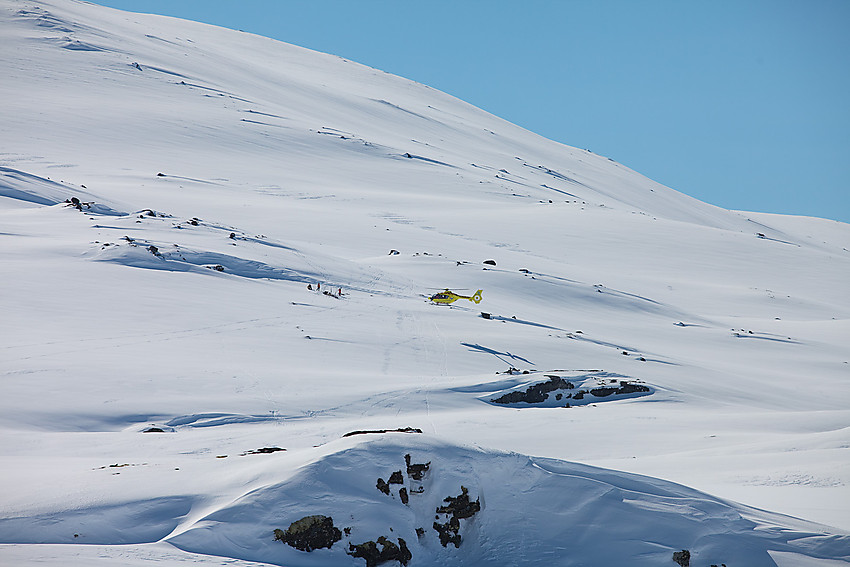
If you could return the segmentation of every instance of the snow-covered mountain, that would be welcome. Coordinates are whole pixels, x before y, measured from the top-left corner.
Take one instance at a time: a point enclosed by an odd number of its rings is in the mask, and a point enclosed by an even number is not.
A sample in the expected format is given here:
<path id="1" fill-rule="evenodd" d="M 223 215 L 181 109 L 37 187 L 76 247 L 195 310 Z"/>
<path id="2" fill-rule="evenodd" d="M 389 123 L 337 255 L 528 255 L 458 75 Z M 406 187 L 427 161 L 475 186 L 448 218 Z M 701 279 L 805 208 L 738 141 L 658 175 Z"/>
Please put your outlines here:
<path id="1" fill-rule="evenodd" d="M 0 0 L 0 476 L 0 563 L 74 565 L 220 564 L 241 565 L 581 565 L 806 566 L 850 563 L 850 226 L 830 220 L 727 211 L 692 199 L 599 155 L 549 141 L 431 88 L 359 64 L 252 35 L 163 17 L 125 13 L 74 0 Z M 427 297 L 447 288 L 467 297 L 481 288 L 483 301 L 436 305 Z"/>

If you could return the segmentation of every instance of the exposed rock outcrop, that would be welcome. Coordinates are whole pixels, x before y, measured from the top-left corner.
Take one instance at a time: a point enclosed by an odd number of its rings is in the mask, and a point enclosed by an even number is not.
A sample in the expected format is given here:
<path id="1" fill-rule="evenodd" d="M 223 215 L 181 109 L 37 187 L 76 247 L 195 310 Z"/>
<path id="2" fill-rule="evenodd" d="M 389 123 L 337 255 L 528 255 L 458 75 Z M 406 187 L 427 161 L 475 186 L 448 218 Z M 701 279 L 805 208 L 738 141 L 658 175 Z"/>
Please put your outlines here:
<path id="1" fill-rule="evenodd" d="M 548 381 L 531 385 L 524 391 L 518 391 L 510 392 L 498 398 L 491 400 L 494 403 L 503 404 L 507 404 L 523 402 L 528 403 L 540 403 L 548 399 L 549 392 L 561 389 L 573 389 L 574 385 L 561 377 L 555 376 L 550 376 Z"/>
<path id="2" fill-rule="evenodd" d="M 292 523 L 287 530 L 274 529 L 275 539 L 302 551 L 310 552 L 320 548 L 331 548 L 334 543 L 342 539 L 342 532 L 334 526 L 332 518 L 324 515 L 310 515 Z"/>
<path id="3" fill-rule="evenodd" d="M 448 504 L 436 508 L 436 514 L 449 516 L 444 523 L 440 523 L 436 521 L 433 524 L 433 529 L 438 532 L 441 544 L 445 547 L 450 543 L 454 544 L 457 549 L 460 545 L 462 539 L 460 535 L 460 520 L 470 518 L 480 511 L 480 500 L 470 501 L 467 487 L 461 486 L 461 494 L 455 497 L 448 497 L 443 500 Z"/>
<path id="4" fill-rule="evenodd" d="M 348 554 L 354 557 L 362 558 L 366 560 L 366 567 L 374 567 L 390 561 L 397 561 L 404 566 L 412 559 L 412 555 L 403 538 L 398 538 L 398 546 L 385 536 L 381 536 L 375 541 L 369 541 L 359 544 L 349 544 L 349 549 Z M 381 550 L 377 549 L 380 544 Z"/>

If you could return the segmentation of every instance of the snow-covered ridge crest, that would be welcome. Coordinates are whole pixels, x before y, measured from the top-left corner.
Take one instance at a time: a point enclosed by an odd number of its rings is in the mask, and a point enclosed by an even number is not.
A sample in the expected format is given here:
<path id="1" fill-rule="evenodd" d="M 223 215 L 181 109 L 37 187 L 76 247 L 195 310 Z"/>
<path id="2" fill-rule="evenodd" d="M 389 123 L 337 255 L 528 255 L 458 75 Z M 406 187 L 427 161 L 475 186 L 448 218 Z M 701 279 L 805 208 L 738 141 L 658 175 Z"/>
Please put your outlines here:
<path id="1" fill-rule="evenodd" d="M 651 181 L 603 157 L 546 140 L 433 89 L 349 61 L 248 34 L 168 18 L 122 13 L 80 2 L 20 2 L 7 0 L 3 27 L 19 37 L 28 52 L 28 65 L 6 70 L 11 82 L 39 83 L 62 81 L 63 99 L 39 106 L 19 116 L 29 129 L 51 128 L 54 137 L 98 150 L 88 161 L 135 161 L 142 157 L 126 153 L 136 139 L 158 140 L 156 145 L 143 151 L 145 159 L 155 157 L 161 169 L 185 172 L 208 169 L 205 164 L 212 155 L 220 155 L 215 168 L 219 177 L 234 177 L 226 157 L 235 153 L 245 170 L 276 162 L 284 182 L 295 164 L 315 163 L 323 185 L 337 186 L 360 177 L 348 167 L 328 167 L 327 155 L 350 156 L 357 165 L 384 170 L 398 180 L 413 172 L 437 188 L 431 196 L 436 199 L 504 200 L 570 202 L 725 227 L 742 227 L 740 215 L 709 206 Z M 90 127 L 102 120 L 110 125 L 107 141 L 102 130 Z M 126 94 L 130 92 L 145 93 L 145 102 Z M 62 66 L 44 75 L 53 60 Z M 79 163 L 80 168 L 95 170 L 94 163 Z M 187 140 L 192 140 L 192 152 L 186 151 Z M 78 120 L 68 120 L 69 112 L 78 115 Z"/>

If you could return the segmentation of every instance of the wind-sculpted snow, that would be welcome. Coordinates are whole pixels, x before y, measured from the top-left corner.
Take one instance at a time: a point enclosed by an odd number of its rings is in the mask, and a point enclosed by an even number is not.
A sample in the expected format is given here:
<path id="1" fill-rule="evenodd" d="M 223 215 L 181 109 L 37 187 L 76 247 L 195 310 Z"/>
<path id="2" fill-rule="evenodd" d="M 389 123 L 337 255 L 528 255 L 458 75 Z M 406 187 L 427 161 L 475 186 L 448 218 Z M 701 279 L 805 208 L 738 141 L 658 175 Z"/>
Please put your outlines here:
<path id="1" fill-rule="evenodd" d="M 126 13 L 72 0 L 0 0 L 0 65 L 0 483 L 0 563 L 62 565 L 259 565 L 403 565 L 667 565 L 732 566 L 829 567 L 848 563 L 850 369 L 850 226 L 832 221 L 722 210 L 665 187 L 604 156 L 551 142 L 436 90 L 356 63 L 245 33 L 162 17 Z M 428 300 L 446 288 L 461 298 L 446 306 Z M 467 299 L 482 289 L 480 304 Z"/>
<path id="2" fill-rule="evenodd" d="M 97 214 L 118 216 L 125 214 L 107 205 L 97 202 L 98 198 L 82 188 L 74 188 L 63 183 L 57 182 L 11 168 L 0 166 L 0 196 L 34 205 L 53 205 L 65 202 L 70 203 L 72 198 L 81 203 L 80 209 Z"/>
<path id="3" fill-rule="evenodd" d="M 86 506 L 81 508 L 57 511 L 41 515 L 0 519 L 0 543 L 60 544 L 65 543 L 79 543 L 103 545 L 119 545 L 156 542 L 167 536 L 179 523 L 181 518 L 191 511 L 192 497 L 166 497 L 134 502 L 121 502 L 104 505 Z"/>
<path id="4" fill-rule="evenodd" d="M 390 434 L 383 440 L 369 442 L 332 453 L 300 469 L 291 479 L 257 488 L 184 528 L 167 540 L 184 550 L 282 565 L 302 566 L 356 563 L 345 556 L 350 544 L 385 537 L 404 539 L 412 554 L 414 564 L 429 565 L 662 565 L 670 562 L 674 551 L 689 549 L 694 565 L 725 564 L 729 565 L 774 566 L 769 551 L 792 552 L 811 557 L 829 556 L 840 543 L 850 544 L 848 537 L 833 540 L 820 534 L 817 526 L 787 528 L 765 522 L 756 511 L 738 507 L 673 483 L 560 461 L 457 447 L 437 441 Z M 332 518 L 336 527 L 345 528 L 345 536 L 330 548 L 304 552 L 273 540 L 272 531 L 315 513 Z M 433 514 L 446 498 L 460 493 L 463 486 L 480 505 L 480 511 L 461 522 L 459 547 L 440 545 Z M 405 454 L 412 462 L 430 464 L 420 482 L 402 473 L 401 482 L 386 495 L 376 488 L 375 479 L 405 468 Z M 409 492 L 407 505 L 398 495 L 399 486 Z M 850 559 L 847 549 L 835 557 Z"/>
<path id="5" fill-rule="evenodd" d="M 137 238 L 124 235 L 114 241 L 95 241 L 96 250 L 92 257 L 98 261 L 111 262 L 130 267 L 207 275 L 230 276 L 252 279 L 277 280 L 301 283 L 306 285 L 325 284 L 331 287 L 345 282 L 347 291 L 356 290 L 387 294 L 387 289 L 376 289 L 369 284 L 375 281 L 375 275 L 348 261 L 301 250 L 269 239 L 263 235 L 251 236 L 235 228 L 193 218 L 183 222 L 165 213 L 145 209 L 116 220 L 114 225 L 92 225 L 96 229 L 105 229 L 117 235 L 123 231 L 138 235 L 140 230 L 156 236 L 157 240 Z M 227 252 L 197 249 L 183 242 L 218 246 Z M 145 224 L 144 228 L 134 225 Z"/>
<path id="6" fill-rule="evenodd" d="M 256 261 L 243 259 L 236 256 L 206 251 L 200 251 L 183 248 L 176 250 L 164 248 L 160 253 L 158 246 L 155 254 L 150 248 L 154 245 L 134 240 L 133 244 L 109 248 L 109 254 L 99 259 L 139 268 L 186 272 L 205 273 L 209 270 L 219 273 L 254 279 L 270 279 L 291 281 L 305 283 L 315 282 L 319 276 L 315 273 L 303 272 L 282 266 L 277 267 Z"/>

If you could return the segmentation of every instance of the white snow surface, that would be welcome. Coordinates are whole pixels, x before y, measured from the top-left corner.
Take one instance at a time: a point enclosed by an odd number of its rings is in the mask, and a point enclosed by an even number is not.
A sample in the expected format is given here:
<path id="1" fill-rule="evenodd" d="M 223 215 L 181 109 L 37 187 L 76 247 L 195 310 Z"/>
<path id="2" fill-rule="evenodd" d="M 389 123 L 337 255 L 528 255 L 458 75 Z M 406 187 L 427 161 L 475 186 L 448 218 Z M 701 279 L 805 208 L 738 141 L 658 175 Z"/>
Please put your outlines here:
<path id="1" fill-rule="evenodd" d="M 348 547 L 381 537 L 407 542 L 412 565 L 674 565 L 673 552 L 688 549 L 694 566 L 831 566 L 850 563 L 850 225 L 826 220 L 729 211 L 694 200 L 602 156 L 549 141 L 431 88 L 348 61 L 242 32 L 162 17 L 127 13 L 73 0 L 0 0 L 0 483 L 0 564 L 107 565 L 364 565 Z M 310 515 L 329 515 L 344 535 L 333 547 L 306 552 L 274 540 L 274 531 Z M 432 524 L 444 498 L 460 496 L 463 486 L 481 510 L 460 522 L 461 545 L 443 547 Z M 386 495 L 375 484 L 405 467 L 404 455 L 430 466 L 421 482 L 408 475 Z M 532 390 L 555 377 L 566 380 L 541 403 L 493 401 Z M 427 296 L 446 288 L 465 295 L 483 289 L 482 303 L 431 304 Z M 349 431 L 420 429 L 346 436 Z"/>

